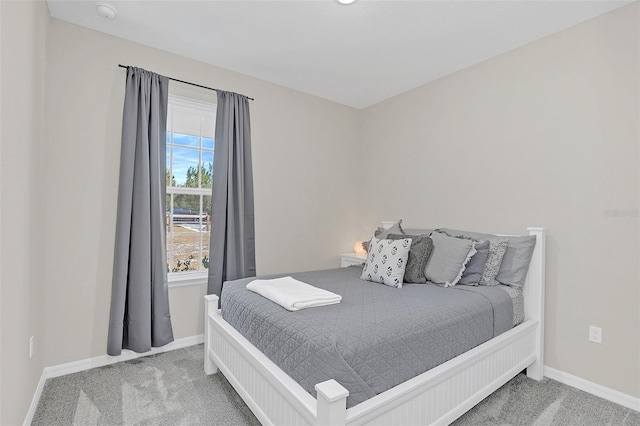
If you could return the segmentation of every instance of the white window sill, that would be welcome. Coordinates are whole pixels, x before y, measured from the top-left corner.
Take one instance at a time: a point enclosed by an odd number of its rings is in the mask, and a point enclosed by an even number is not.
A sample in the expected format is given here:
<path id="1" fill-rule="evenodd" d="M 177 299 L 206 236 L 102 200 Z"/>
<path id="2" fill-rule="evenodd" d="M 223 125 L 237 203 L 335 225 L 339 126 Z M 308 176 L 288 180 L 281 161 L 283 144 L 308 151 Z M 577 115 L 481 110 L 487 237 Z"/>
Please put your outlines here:
<path id="1" fill-rule="evenodd" d="M 206 285 L 208 280 L 208 271 L 188 271 L 190 272 L 168 273 L 168 286 L 169 288 L 185 286 L 200 285 Z"/>

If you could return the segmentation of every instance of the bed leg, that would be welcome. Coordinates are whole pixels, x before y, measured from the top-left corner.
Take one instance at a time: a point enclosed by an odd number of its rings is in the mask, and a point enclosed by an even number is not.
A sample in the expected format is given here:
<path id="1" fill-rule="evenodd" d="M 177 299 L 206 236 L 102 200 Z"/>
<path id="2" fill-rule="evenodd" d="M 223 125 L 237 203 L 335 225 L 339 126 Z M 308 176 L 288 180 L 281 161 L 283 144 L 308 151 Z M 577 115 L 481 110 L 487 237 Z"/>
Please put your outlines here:
<path id="1" fill-rule="evenodd" d="M 542 325 L 538 323 L 538 329 L 536 332 L 536 360 L 532 364 L 527 367 L 526 372 L 527 377 L 539 381 L 543 378 L 544 374 L 544 349 L 541 329 Z"/>
<path id="2" fill-rule="evenodd" d="M 346 399 L 349 394 L 348 390 L 343 387 L 336 381 L 332 379 L 315 385 L 317 393 L 317 426 L 343 426 L 346 422 Z"/>
<path id="3" fill-rule="evenodd" d="M 537 381 L 540 381 L 543 377 L 543 367 L 541 362 L 539 361 L 535 361 L 535 362 L 528 367 L 527 366 L 526 373 L 527 377 L 528 377 Z"/>
<path id="4" fill-rule="evenodd" d="M 208 354 L 205 354 L 205 358 L 204 365 L 205 374 L 208 375 L 216 374 L 218 371 L 218 369 L 215 363 L 213 362 Z"/>
<path id="5" fill-rule="evenodd" d="M 218 296 L 214 294 L 205 296 L 204 323 L 204 370 L 207 375 L 211 375 L 217 373 L 218 369 L 216 365 L 211 358 L 209 354 L 209 351 L 211 344 L 210 315 L 215 315 L 218 308 Z"/>

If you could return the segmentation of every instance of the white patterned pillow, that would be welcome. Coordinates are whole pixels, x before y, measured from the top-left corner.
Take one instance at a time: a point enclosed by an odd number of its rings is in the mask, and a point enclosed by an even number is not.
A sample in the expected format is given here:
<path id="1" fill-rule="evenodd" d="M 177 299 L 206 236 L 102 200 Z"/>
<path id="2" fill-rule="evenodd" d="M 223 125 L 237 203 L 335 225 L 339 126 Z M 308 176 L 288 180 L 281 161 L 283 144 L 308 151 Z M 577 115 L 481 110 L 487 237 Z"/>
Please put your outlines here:
<path id="1" fill-rule="evenodd" d="M 411 238 L 406 238 L 398 240 L 380 239 L 373 237 L 370 241 L 368 254 L 361 278 L 361 279 L 374 282 L 378 282 L 392 287 L 401 288 L 407 263 L 412 240 Z"/>

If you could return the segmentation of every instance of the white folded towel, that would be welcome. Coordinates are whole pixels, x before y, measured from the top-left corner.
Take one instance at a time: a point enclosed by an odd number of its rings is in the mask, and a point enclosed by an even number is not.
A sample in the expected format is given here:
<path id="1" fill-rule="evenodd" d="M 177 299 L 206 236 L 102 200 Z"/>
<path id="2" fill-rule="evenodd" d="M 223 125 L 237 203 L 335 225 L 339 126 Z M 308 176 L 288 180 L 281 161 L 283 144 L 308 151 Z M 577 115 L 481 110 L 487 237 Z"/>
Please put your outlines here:
<path id="1" fill-rule="evenodd" d="M 254 280 L 247 284 L 247 289 L 273 301 L 288 310 L 293 311 L 311 307 L 323 306 L 340 303 L 342 297 L 326 290 L 315 287 L 288 276 L 287 277 L 265 280 Z"/>

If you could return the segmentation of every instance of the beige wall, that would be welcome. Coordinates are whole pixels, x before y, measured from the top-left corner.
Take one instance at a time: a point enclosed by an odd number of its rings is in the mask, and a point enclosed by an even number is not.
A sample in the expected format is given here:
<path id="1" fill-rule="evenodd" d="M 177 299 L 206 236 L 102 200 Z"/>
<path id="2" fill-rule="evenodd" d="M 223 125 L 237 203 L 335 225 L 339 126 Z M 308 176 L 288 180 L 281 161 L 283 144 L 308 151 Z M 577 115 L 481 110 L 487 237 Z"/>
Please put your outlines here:
<path id="1" fill-rule="evenodd" d="M 354 198 L 355 187 L 351 166 L 357 161 L 357 110 L 265 82 L 53 19 L 49 29 L 47 42 L 46 145 L 43 150 L 47 213 L 44 217 L 47 231 L 44 243 L 46 288 L 46 365 L 54 365 L 105 354 L 110 299 L 122 112 L 126 71 L 117 64 L 136 65 L 165 75 L 242 93 L 255 98 L 251 105 L 253 163 L 254 167 L 257 269 L 260 274 L 332 267 L 339 265 L 339 253 L 349 250 L 355 237 Z M 171 288 L 170 293 L 171 311 L 176 339 L 202 333 L 204 286 Z M 179 89 L 180 83 L 171 83 L 172 87 Z"/>
<path id="2" fill-rule="evenodd" d="M 361 203 L 366 214 L 363 218 L 369 229 L 383 219 L 402 217 L 409 226 L 443 226 L 492 232 L 523 233 L 528 225 L 547 227 L 546 365 L 630 395 L 640 397 L 639 307 L 639 217 L 607 217 L 605 210 L 639 208 L 639 102 L 638 7 L 636 3 L 533 43 L 404 94 L 362 111 L 361 157 L 359 163 L 364 172 Z M 603 343 L 599 345 L 587 341 L 589 324 L 603 327 Z"/>
<path id="3" fill-rule="evenodd" d="M 45 34 L 49 19 L 45 3 L 21 2 L 0 2 L 1 13 L 1 71 L 0 192 L 1 202 L 0 239 L 1 325 L 1 345 L 2 349 L 0 383 L 2 411 L 0 421 L 2 425 L 22 424 L 33 396 L 42 371 L 44 350 L 43 343 L 43 281 L 40 273 L 44 255 L 40 243 L 42 234 L 40 192 L 41 173 L 39 151 L 42 147 L 45 40 Z M 35 355 L 29 360 L 29 337 L 35 338 Z"/>

